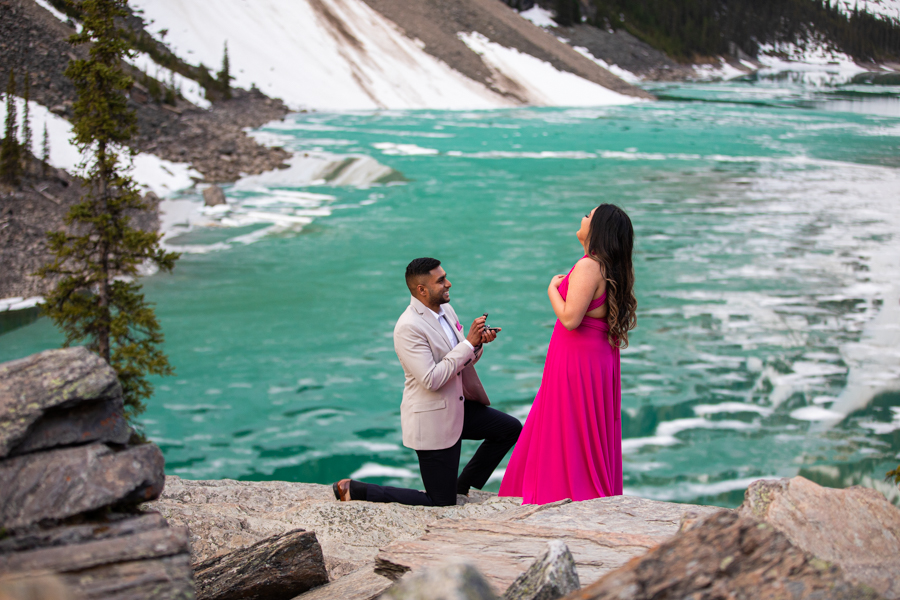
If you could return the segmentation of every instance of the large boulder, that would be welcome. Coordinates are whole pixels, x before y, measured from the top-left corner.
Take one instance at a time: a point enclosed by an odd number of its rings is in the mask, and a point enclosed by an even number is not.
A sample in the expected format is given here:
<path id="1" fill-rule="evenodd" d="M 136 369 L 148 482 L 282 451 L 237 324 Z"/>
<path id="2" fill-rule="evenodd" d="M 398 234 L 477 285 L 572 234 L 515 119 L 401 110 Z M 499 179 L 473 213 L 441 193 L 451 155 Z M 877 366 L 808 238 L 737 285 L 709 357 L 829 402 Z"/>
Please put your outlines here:
<path id="1" fill-rule="evenodd" d="M 121 389 L 115 373 L 101 358 L 82 347 L 46 351 L 22 359 L 0 364 L 0 459 L 7 456 L 21 444 L 38 421 L 47 414 L 59 416 L 59 411 L 84 403 L 89 403 L 121 397 Z M 108 430 L 94 428 L 95 432 L 77 441 L 81 443 L 104 437 Z M 116 420 L 108 429 L 112 438 L 121 439 L 121 424 Z"/>
<path id="2" fill-rule="evenodd" d="M 754 518 L 727 509 L 709 516 L 655 548 L 605 576 L 595 583 L 566 597 L 566 600 L 655 600 L 661 598 L 687 598 L 703 600 L 764 598 L 768 600 L 875 600 L 882 597 L 871 589 L 848 581 L 839 567 L 816 558 L 797 547 L 773 527 Z"/>
<path id="3" fill-rule="evenodd" d="M 322 552 L 314 532 L 301 529 L 264 539 L 249 547 L 216 557 L 197 565 L 195 569 L 197 600 L 289 600 L 310 589 L 328 583 L 328 577 Z"/>
<path id="4" fill-rule="evenodd" d="M 88 445 L 27 454 L 0 461 L 0 523 L 10 530 L 47 520 L 63 519 L 97 509 L 126 504 L 136 504 L 155 499 L 161 493 L 165 480 L 163 455 L 155 444 L 144 444 L 116 452 L 101 442 Z"/>
<path id="5" fill-rule="evenodd" d="M 888 599 L 900 599 L 900 510 L 876 490 L 859 487 L 836 489 L 822 487 L 802 477 L 790 479 L 759 481 L 748 487 L 740 513 L 766 522 L 783 534 L 796 546 L 822 560 L 837 564 L 851 581 L 869 586 Z"/>
<path id="6" fill-rule="evenodd" d="M 13 456 L 54 448 L 98 441 L 119 445 L 126 445 L 134 432 L 125 419 L 123 401 L 121 396 L 79 404 L 67 409 L 53 409 L 45 413 L 31 428 L 23 440 L 9 453 Z"/>

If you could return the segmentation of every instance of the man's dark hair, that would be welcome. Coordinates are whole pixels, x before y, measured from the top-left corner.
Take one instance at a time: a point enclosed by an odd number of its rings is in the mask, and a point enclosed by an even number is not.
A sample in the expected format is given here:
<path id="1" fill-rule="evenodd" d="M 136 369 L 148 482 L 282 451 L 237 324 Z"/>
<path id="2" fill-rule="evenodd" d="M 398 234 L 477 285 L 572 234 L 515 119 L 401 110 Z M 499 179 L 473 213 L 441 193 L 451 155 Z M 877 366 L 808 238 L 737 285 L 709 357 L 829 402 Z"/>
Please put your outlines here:
<path id="1" fill-rule="evenodd" d="M 405 278 L 407 286 L 412 294 L 415 294 L 415 289 L 418 284 L 416 280 L 423 275 L 428 275 L 430 271 L 440 266 L 441 261 L 433 258 L 425 257 L 415 259 L 409 263 L 406 269 Z"/>

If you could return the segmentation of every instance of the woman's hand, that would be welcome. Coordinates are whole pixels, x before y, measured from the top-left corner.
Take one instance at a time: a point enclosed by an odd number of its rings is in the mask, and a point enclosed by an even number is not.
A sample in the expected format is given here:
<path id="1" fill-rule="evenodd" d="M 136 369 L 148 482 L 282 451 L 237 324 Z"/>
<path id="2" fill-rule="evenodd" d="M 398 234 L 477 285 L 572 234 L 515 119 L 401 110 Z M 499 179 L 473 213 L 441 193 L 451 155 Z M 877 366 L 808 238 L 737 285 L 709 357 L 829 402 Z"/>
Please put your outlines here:
<path id="1" fill-rule="evenodd" d="M 547 289 L 558 289 L 562 282 L 566 276 L 565 274 L 561 274 L 554 276 L 551 280 L 550 285 Z"/>

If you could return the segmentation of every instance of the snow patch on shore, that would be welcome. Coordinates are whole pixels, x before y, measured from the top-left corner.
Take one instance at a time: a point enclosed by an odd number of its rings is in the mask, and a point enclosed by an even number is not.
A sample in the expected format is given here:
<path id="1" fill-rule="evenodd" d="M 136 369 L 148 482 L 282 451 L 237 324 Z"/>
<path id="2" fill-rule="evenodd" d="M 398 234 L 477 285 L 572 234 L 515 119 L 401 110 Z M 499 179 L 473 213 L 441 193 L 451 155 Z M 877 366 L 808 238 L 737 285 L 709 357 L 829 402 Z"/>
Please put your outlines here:
<path id="1" fill-rule="evenodd" d="M 45 107 L 31 100 L 29 104 L 31 126 L 33 131 L 31 152 L 38 157 L 42 157 L 43 133 L 46 124 L 50 149 L 49 162 L 52 166 L 77 174 L 84 158 L 72 142 L 74 136 L 71 124 L 65 119 L 51 112 Z M 201 174 L 185 163 L 175 163 L 147 153 L 141 153 L 133 158 L 132 176 L 139 186 L 151 191 L 162 197 L 191 186 L 194 182 L 193 178 L 202 178 Z M 20 129 L 25 105 L 23 99 L 16 98 L 18 124 Z M 6 102 L 0 104 L 0 121 L 6 122 Z"/>
<path id="2" fill-rule="evenodd" d="M 641 82 L 641 78 L 633 73 L 622 68 L 616 65 L 612 65 L 603 60 L 592 55 L 590 51 L 587 48 L 579 46 L 573 46 L 574 50 L 589 59 L 616 76 L 629 83 L 633 84 L 637 84 Z"/>
<path id="3" fill-rule="evenodd" d="M 0 312 L 9 311 L 14 311 L 32 308 L 43 302 L 43 297 L 37 296 L 28 298 L 20 297 L 12 297 L 0 299 Z"/>
<path id="4" fill-rule="evenodd" d="M 787 72 L 798 73 L 805 84 L 816 86 L 831 86 L 845 83 L 857 74 L 868 70 L 855 63 L 851 57 L 830 47 L 827 43 L 821 40 L 811 40 L 803 44 L 790 43 L 768 44 L 760 46 L 757 60 L 762 66 L 758 73 L 763 76 Z"/>

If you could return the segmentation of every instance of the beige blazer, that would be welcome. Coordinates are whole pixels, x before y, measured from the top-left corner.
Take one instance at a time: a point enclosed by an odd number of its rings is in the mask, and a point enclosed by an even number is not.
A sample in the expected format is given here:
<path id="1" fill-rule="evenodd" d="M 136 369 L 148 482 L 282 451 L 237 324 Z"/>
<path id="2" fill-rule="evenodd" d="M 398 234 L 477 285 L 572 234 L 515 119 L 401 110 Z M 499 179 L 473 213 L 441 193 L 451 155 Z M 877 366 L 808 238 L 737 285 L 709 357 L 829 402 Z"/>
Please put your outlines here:
<path id="1" fill-rule="evenodd" d="M 450 304 L 443 304 L 446 316 L 458 339 L 458 344 L 452 348 L 441 325 L 428 308 L 416 298 L 411 297 L 410 305 L 399 318 L 394 330 L 394 347 L 405 374 L 405 382 L 401 405 L 401 421 L 403 445 L 418 450 L 435 450 L 449 448 L 458 441 L 462 433 L 465 401 L 470 400 L 489 405 L 489 400 L 474 367 L 482 353 L 482 347 L 474 352 L 467 343 L 461 343 L 465 338 L 464 329 Z"/>

